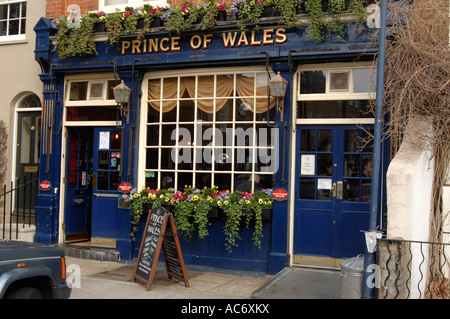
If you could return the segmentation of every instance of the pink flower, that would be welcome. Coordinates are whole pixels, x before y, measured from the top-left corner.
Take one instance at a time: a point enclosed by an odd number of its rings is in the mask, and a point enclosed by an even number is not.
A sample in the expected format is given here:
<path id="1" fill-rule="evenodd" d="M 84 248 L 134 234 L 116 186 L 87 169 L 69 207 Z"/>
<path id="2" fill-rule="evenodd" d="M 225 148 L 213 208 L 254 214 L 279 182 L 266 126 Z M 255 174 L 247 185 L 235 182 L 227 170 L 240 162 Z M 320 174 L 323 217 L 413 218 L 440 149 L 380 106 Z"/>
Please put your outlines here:
<path id="1" fill-rule="evenodd" d="M 252 196 L 252 194 L 247 192 L 242 192 L 242 194 L 246 199 L 250 200 Z"/>

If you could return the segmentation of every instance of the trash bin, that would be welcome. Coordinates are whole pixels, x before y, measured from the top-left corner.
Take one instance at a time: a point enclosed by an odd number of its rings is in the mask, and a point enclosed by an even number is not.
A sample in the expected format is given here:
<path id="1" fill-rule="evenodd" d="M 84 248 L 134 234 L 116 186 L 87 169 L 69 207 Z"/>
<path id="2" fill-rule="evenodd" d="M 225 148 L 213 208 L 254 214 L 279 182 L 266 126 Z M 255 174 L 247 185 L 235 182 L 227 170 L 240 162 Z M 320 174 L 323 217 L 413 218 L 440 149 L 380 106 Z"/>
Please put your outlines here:
<path id="1" fill-rule="evenodd" d="M 364 255 L 359 255 L 355 257 L 345 260 L 340 263 L 341 269 L 341 299 L 360 299 L 362 298 L 364 266 Z"/>

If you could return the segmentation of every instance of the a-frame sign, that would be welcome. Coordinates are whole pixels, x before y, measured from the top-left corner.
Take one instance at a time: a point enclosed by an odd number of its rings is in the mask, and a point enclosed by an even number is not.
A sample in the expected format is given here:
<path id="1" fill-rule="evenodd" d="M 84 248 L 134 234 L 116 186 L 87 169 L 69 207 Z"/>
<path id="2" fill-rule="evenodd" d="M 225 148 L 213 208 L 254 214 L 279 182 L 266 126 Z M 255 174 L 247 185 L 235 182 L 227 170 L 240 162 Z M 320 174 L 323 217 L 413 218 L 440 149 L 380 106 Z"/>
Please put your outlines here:
<path id="1" fill-rule="evenodd" d="M 153 282 L 160 251 L 162 250 L 167 272 L 169 278 L 173 278 L 184 282 L 186 287 L 189 287 L 188 279 L 177 233 L 173 215 L 163 207 L 157 207 L 149 212 L 143 237 L 133 278 L 133 281 L 137 280 L 147 285 L 147 291 L 149 291 Z"/>

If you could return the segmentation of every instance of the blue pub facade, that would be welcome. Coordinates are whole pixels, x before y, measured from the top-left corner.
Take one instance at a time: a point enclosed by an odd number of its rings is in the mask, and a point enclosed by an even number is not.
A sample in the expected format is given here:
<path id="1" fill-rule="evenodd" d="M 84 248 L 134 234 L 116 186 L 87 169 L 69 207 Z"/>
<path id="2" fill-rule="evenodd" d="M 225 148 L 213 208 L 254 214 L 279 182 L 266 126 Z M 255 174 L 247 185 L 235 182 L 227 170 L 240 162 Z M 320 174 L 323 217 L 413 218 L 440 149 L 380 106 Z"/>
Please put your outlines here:
<path id="1" fill-rule="evenodd" d="M 164 27 L 156 29 L 137 42 L 136 35 L 122 36 L 116 45 L 109 44 L 104 33 L 95 34 L 97 55 L 60 59 L 55 49 L 55 27 L 49 19 L 42 18 L 35 27 L 37 37 L 35 57 L 42 69 L 43 95 L 43 113 L 40 178 L 42 183 L 36 206 L 36 242 L 62 245 L 90 239 L 91 245 L 119 251 L 121 260 L 131 261 L 137 257 L 143 229 L 138 230 L 135 240 L 131 236 L 131 211 L 120 204 L 125 193 L 118 188 L 126 183 L 139 190 L 146 186 L 153 189 L 182 188 L 186 185 L 199 187 L 216 185 L 221 189 L 237 190 L 242 180 L 253 187 L 284 189 L 288 194 L 285 200 L 274 201 L 271 219 L 263 221 L 262 248 L 253 247 L 251 229 L 242 228 L 238 245 L 231 253 L 225 250 L 223 229 L 225 221 L 220 218 L 212 220 L 207 238 L 180 241 L 186 265 L 194 265 L 274 273 L 294 263 L 338 267 L 338 261 L 364 252 L 363 230 L 368 229 L 371 179 L 371 175 L 372 145 L 364 143 L 364 138 L 373 131 L 374 117 L 368 112 L 369 100 L 375 98 L 375 73 L 372 67 L 377 47 L 369 45 L 374 29 L 357 25 L 356 18 L 345 23 L 345 42 L 332 33 L 322 43 L 307 36 L 308 26 L 288 29 L 276 19 L 261 19 L 259 27 L 252 25 L 243 31 L 230 21 L 218 24 L 205 32 L 194 28 L 177 35 L 169 34 Z M 289 83 L 284 98 L 277 103 L 268 95 L 268 81 L 279 73 Z M 111 90 L 122 81 L 131 89 L 129 113 L 119 110 Z M 241 144 L 236 137 L 238 130 L 248 132 Z"/>

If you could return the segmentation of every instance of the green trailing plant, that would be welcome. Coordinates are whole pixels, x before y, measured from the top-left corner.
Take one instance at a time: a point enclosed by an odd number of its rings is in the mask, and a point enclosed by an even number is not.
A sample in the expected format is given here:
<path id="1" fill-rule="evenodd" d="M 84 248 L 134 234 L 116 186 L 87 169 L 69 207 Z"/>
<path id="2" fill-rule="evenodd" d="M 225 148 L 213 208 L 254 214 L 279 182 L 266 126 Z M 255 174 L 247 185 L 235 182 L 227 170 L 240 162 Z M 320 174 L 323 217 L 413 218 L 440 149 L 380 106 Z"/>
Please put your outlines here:
<path id="1" fill-rule="evenodd" d="M 68 16 L 60 18 L 56 22 L 58 26 L 58 31 L 56 35 L 57 43 L 54 50 L 58 49 L 58 56 L 62 59 L 77 56 L 75 55 L 85 56 L 97 54 L 95 43 L 93 39 L 94 33 L 94 26 L 98 21 L 97 16 L 87 15 L 83 18 L 72 14 Z"/>
<path id="2" fill-rule="evenodd" d="M 237 22 L 238 27 L 242 30 L 246 28 L 246 23 L 252 23 L 257 25 L 258 24 L 265 5 L 264 2 L 251 0 L 253 1 L 246 0 L 248 1 L 238 1 L 237 6 L 238 7 Z"/>
<path id="3" fill-rule="evenodd" d="M 119 42 L 119 38 L 124 32 L 124 26 L 123 21 L 125 18 L 123 12 L 117 11 L 116 12 L 110 13 L 107 18 L 105 22 L 105 25 L 107 29 L 107 38 L 110 44 L 115 44 Z"/>
<path id="4" fill-rule="evenodd" d="M 237 239 L 241 239 L 239 232 L 241 226 L 241 222 L 243 215 L 243 211 L 241 206 L 237 203 L 229 203 L 224 210 L 226 214 L 226 220 L 224 228 L 224 233 L 226 237 L 226 241 L 225 245 L 228 252 L 232 253 L 232 247 L 237 247 L 238 245 L 236 241 Z"/>
<path id="5" fill-rule="evenodd" d="M 364 5 L 365 2 L 366 4 L 366 0 L 351 0 L 350 4 L 349 5 L 349 10 L 350 12 L 358 17 L 358 26 L 364 25 L 366 23 L 367 17 L 367 11 Z"/>
<path id="6" fill-rule="evenodd" d="M 212 202 L 211 202 L 207 200 L 200 200 L 195 204 L 194 209 L 194 223 L 196 224 L 198 232 L 198 236 L 201 240 L 202 239 L 209 235 L 208 227 L 210 223 L 208 219 L 208 214 L 212 207 Z"/>
<path id="7" fill-rule="evenodd" d="M 208 3 L 202 8 L 204 8 L 204 12 L 203 17 L 200 23 L 200 27 L 203 31 L 204 30 L 208 29 L 213 26 L 217 23 L 217 16 L 221 10 L 222 11 L 228 12 L 229 9 L 227 4 L 218 2 L 216 1 L 208 1 Z"/>
<path id="8" fill-rule="evenodd" d="M 335 33 L 337 34 L 338 39 L 340 42 L 344 42 L 344 35 L 345 37 L 344 28 L 344 23 L 341 18 L 341 14 L 343 14 L 345 10 L 345 0 L 329 0 L 329 12 L 331 13 L 332 17 L 332 22 L 330 25 L 330 30 Z"/>
<path id="9" fill-rule="evenodd" d="M 319 41 L 324 41 L 323 28 L 323 12 L 322 7 L 321 0 L 306 0 L 305 4 L 307 9 L 308 15 L 310 19 L 310 23 L 308 31 L 308 36 Z"/>
<path id="10" fill-rule="evenodd" d="M 192 221 L 194 217 L 193 215 L 194 209 L 194 202 L 184 201 L 180 201 L 175 207 L 175 214 L 174 214 L 176 226 L 179 233 L 186 239 L 192 239 L 192 231 L 194 230 L 194 226 Z"/>
<path id="11" fill-rule="evenodd" d="M 58 28 L 56 35 L 57 43 L 56 41 L 55 51 L 57 48 L 59 58 L 62 59 L 72 56 L 72 47 L 71 49 L 72 44 L 69 38 L 69 34 L 70 30 L 69 25 L 69 18 L 67 17 L 62 17 L 56 21 Z"/>
<path id="12" fill-rule="evenodd" d="M 281 23 L 285 24 L 288 28 L 294 27 L 298 27 L 299 24 L 298 21 L 296 13 L 297 13 L 297 7 L 299 4 L 298 0 L 279 0 L 276 2 L 276 6 L 280 13 L 280 19 Z"/>

